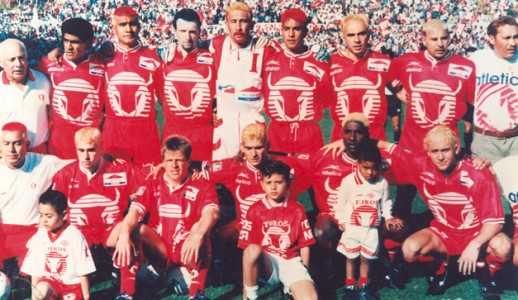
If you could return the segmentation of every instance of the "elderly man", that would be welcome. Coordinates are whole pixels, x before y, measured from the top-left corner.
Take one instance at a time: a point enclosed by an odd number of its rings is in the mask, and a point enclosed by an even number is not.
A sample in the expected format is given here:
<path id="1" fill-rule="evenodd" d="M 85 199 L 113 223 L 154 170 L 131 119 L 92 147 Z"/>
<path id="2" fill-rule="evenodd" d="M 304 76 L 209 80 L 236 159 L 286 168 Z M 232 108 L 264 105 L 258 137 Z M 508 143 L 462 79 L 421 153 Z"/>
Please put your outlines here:
<path id="1" fill-rule="evenodd" d="M 2 81 L 0 87 L 0 127 L 9 122 L 21 122 L 28 128 L 28 139 L 30 142 L 30 151 L 42 153 L 47 153 L 48 123 L 47 111 L 51 86 L 49 81 L 46 76 L 39 72 L 28 68 L 28 57 L 25 45 L 21 41 L 14 39 L 8 39 L 0 43 L 0 66 L 3 70 L 0 74 Z"/>

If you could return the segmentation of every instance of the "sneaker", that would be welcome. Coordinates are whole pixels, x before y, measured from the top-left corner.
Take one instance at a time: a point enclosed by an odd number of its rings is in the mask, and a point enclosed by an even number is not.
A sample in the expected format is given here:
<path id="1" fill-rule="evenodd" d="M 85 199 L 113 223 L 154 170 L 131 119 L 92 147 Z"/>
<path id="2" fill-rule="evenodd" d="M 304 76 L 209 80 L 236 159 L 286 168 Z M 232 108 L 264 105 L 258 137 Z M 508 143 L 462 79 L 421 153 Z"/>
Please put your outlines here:
<path id="1" fill-rule="evenodd" d="M 189 300 L 205 300 L 209 298 L 205 297 L 203 293 L 199 290 L 198 289 L 196 296 L 190 297 L 189 296 Z"/>
<path id="2" fill-rule="evenodd" d="M 369 284 L 364 284 L 362 288 L 360 288 L 358 292 L 359 296 L 360 296 L 368 300 L 379 300 L 380 298 L 378 294 L 372 289 L 371 289 Z"/>
<path id="3" fill-rule="evenodd" d="M 124 292 L 122 293 L 115 298 L 114 300 L 133 300 L 133 297 L 129 295 L 126 294 L 126 292 Z"/>
<path id="4" fill-rule="evenodd" d="M 358 299 L 358 294 L 354 286 L 355 285 L 349 285 L 344 288 L 344 294 L 342 299 L 345 300 L 354 300 Z"/>
<path id="5" fill-rule="evenodd" d="M 404 289 L 406 284 L 408 281 L 408 276 L 402 272 L 399 268 L 395 268 L 389 273 L 391 274 L 386 275 L 385 278 L 388 282 L 389 287 L 399 291 L 400 290 Z"/>
<path id="6" fill-rule="evenodd" d="M 428 284 L 429 286 L 426 292 L 427 297 L 428 296 L 436 296 L 444 294 L 447 288 L 446 285 L 447 270 L 446 272 L 440 275 L 436 275 L 428 277 Z"/>

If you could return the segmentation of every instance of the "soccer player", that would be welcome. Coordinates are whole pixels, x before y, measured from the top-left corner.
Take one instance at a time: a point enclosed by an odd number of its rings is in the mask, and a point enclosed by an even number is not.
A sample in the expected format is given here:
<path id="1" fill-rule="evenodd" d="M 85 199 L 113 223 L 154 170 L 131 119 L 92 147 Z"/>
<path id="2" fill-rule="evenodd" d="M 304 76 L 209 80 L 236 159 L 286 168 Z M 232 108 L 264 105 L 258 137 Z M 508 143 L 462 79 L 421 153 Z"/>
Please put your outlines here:
<path id="1" fill-rule="evenodd" d="M 26 252 L 26 243 L 37 230 L 38 218 L 38 198 L 51 186 L 53 176 L 63 167 L 72 161 L 65 161 L 51 155 L 44 155 L 28 152 L 30 142 L 27 128 L 24 124 L 17 122 L 10 122 L 2 126 L 1 133 L 1 147 L 3 156 L 0 160 L 0 269 L 3 269 L 2 264 L 4 260 L 15 257 L 19 258 L 20 266 Z"/>
<path id="2" fill-rule="evenodd" d="M 342 135 L 341 130 L 342 119 L 352 112 L 360 112 L 367 116 L 370 124 L 369 130 L 372 138 L 386 139 L 385 122 L 387 115 L 387 101 L 385 91 L 388 81 L 388 73 L 391 62 L 390 57 L 375 51 L 369 50 L 369 39 L 370 35 L 369 22 L 365 15 L 350 14 L 341 21 L 341 28 L 346 50 L 340 50 L 331 56 L 330 60 L 331 68 L 331 76 L 333 84 L 331 110 L 331 115 L 334 122 L 331 139 L 333 141 L 340 139 Z"/>
<path id="3" fill-rule="evenodd" d="M 356 283 L 357 261 L 360 256 L 360 267 L 358 285 L 358 294 L 369 299 L 380 299 L 369 283 L 371 261 L 378 258 L 379 248 L 378 228 L 384 218 L 387 230 L 399 230 L 403 225 L 402 221 L 391 216 L 392 203 L 389 193 L 388 181 L 379 174 L 382 163 L 382 157 L 375 143 L 369 140 L 364 140 L 359 146 L 357 154 L 357 169 L 343 179 L 338 190 L 338 196 L 336 208 L 336 217 L 338 221 L 340 230 L 344 232 L 336 249 L 347 257 L 346 265 L 345 298 L 350 299 L 357 297 L 355 285 Z"/>
<path id="4" fill-rule="evenodd" d="M 141 45 L 139 39 L 140 24 L 136 11 L 128 6 L 122 6 L 113 11 L 112 22 L 112 29 L 117 39 L 114 57 L 106 63 L 106 87 L 107 91 L 106 118 L 103 129 L 105 151 L 115 154 L 116 157 L 131 160 L 135 165 L 152 163 L 157 165 L 160 161 L 160 145 L 155 107 L 155 95 L 157 91 L 163 84 L 161 64 L 157 54 L 152 50 Z"/>
<path id="5" fill-rule="evenodd" d="M 136 227 L 139 221 L 149 212 L 150 216 L 149 224 L 157 231 L 148 237 L 149 244 L 154 245 L 157 251 L 156 255 L 167 266 L 171 268 L 179 267 L 182 275 L 189 287 L 189 299 L 196 299 L 204 295 L 205 281 L 211 261 L 210 232 L 218 217 L 218 209 L 216 193 L 214 186 L 204 179 L 192 180 L 189 168 L 192 149 L 189 141 L 185 137 L 172 135 L 163 142 L 161 152 L 165 170 L 159 173 L 156 179 L 149 179 L 145 185 L 140 187 L 124 219 L 114 255 L 118 264 L 123 266 L 129 263 L 133 252 L 130 234 Z"/>
<path id="6" fill-rule="evenodd" d="M 102 62 L 91 57 L 88 52 L 92 50 L 94 35 L 92 24 L 86 20 L 79 18 L 71 18 L 62 23 L 61 29 L 64 53 L 59 65 L 50 61 L 48 57 L 44 57 L 38 66 L 38 70 L 49 76 L 53 86 L 51 98 L 48 147 L 49 153 L 65 159 L 72 159 L 76 157 L 74 143 L 74 135 L 77 130 L 84 127 L 94 127 L 99 128 L 103 120 L 105 92 L 105 66 Z"/>
<path id="7" fill-rule="evenodd" d="M 315 242 L 303 207 L 295 201 L 289 201 L 290 167 L 279 161 L 267 161 L 261 170 L 262 177 L 261 185 L 265 193 L 264 197 L 250 207 L 243 222 L 243 228 L 239 236 L 238 246 L 244 250 L 243 257 L 243 275 L 244 291 L 243 297 L 247 299 L 257 299 L 258 281 L 259 276 L 271 285 L 276 285 L 281 283 L 285 286 L 284 290 L 293 295 L 294 299 L 317 299 L 317 293 L 313 282 L 307 270 L 309 264 L 310 254 L 309 246 Z"/>
<path id="8" fill-rule="evenodd" d="M 28 57 L 26 47 L 21 41 L 14 39 L 7 39 L 0 43 L 0 67 L 4 70 L 0 72 L 1 81 L 0 88 L 0 127 L 9 122 L 19 122 L 24 124 L 28 130 L 28 139 L 30 142 L 30 152 L 47 153 L 47 147 L 46 143 L 48 136 L 48 119 L 47 112 L 51 87 L 50 82 L 45 75 L 28 67 Z"/>
<path id="9" fill-rule="evenodd" d="M 502 268 L 502 264 L 511 257 L 511 244 L 508 237 L 501 231 L 504 220 L 504 215 L 495 178 L 488 169 L 477 170 L 471 161 L 457 159 L 460 149 L 459 139 L 454 130 L 445 125 L 437 125 L 427 133 L 423 142 L 426 153 L 412 153 L 402 147 L 391 144 L 385 141 L 379 141 L 378 145 L 380 149 L 389 151 L 400 180 L 415 184 L 434 217 L 430 227 L 418 231 L 408 237 L 402 245 L 402 252 L 405 261 L 410 263 L 415 261 L 432 262 L 437 267 L 434 275 L 430 277 L 427 295 L 438 295 L 443 293 L 448 286 L 446 281 L 447 275 L 445 263 L 458 263 L 458 271 L 465 275 L 473 274 L 477 268 L 477 261 L 484 256 L 491 279 L 481 276 L 479 280 L 482 295 L 494 294 L 499 292 L 492 279 L 495 273 Z"/>
<path id="10" fill-rule="evenodd" d="M 164 126 L 162 132 L 162 140 L 173 134 L 178 134 L 187 137 L 191 142 L 193 147 L 192 160 L 212 160 L 212 149 L 214 125 L 212 108 L 215 92 L 215 85 L 216 71 L 211 53 L 207 50 L 197 47 L 197 42 L 199 38 L 201 22 L 197 12 L 191 9 L 182 9 L 174 16 L 173 25 L 178 43 L 174 57 L 172 61 L 164 64 L 163 76 L 165 81 L 161 97 L 164 116 Z"/>
<path id="11" fill-rule="evenodd" d="M 84 234 L 89 246 L 102 245 L 111 252 L 116 245 L 122 227 L 123 213 L 128 207 L 131 194 L 137 191 L 138 183 L 135 177 L 134 170 L 129 162 L 121 162 L 115 163 L 108 161 L 102 157 L 103 149 L 103 140 L 100 132 L 97 128 L 86 127 L 77 131 L 74 137 L 77 161 L 66 166 L 55 175 L 53 189 L 60 191 L 67 196 L 69 209 L 68 218 L 70 223 L 78 228 Z M 135 289 L 135 273 L 139 263 L 136 260 L 131 269 L 128 265 L 120 268 L 121 277 L 120 292 L 128 296 L 133 296 Z"/>
<path id="12" fill-rule="evenodd" d="M 293 152 L 300 153 L 310 153 L 316 151 L 323 146 L 323 136 L 318 121 L 322 119 L 324 107 L 329 106 L 330 96 L 330 87 L 329 68 L 328 63 L 316 60 L 314 53 L 303 43 L 308 31 L 308 18 L 302 10 L 294 8 L 285 11 L 281 16 L 281 32 L 284 43 L 284 49 L 268 56 L 265 64 L 263 76 L 263 89 L 266 113 L 271 119 L 268 129 L 270 149 L 274 151 L 289 153 Z"/>
<path id="13" fill-rule="evenodd" d="M 518 24 L 515 18 L 510 16 L 503 16 L 490 23 L 487 30 L 490 49 L 477 50 L 470 58 L 476 64 L 477 90 L 474 105 L 474 133 L 472 151 L 475 156 L 481 156 L 487 158 L 493 163 L 504 157 L 518 154 L 518 33 Z"/>
<path id="14" fill-rule="evenodd" d="M 93 259 L 84 236 L 76 227 L 68 223 L 66 219 L 68 212 L 66 196 L 58 191 L 51 190 L 42 194 L 39 200 L 40 229 L 29 241 L 27 255 L 20 271 L 31 276 L 32 288 L 32 299 L 40 300 L 53 299 L 90 299 L 88 275 L 96 270 Z"/>

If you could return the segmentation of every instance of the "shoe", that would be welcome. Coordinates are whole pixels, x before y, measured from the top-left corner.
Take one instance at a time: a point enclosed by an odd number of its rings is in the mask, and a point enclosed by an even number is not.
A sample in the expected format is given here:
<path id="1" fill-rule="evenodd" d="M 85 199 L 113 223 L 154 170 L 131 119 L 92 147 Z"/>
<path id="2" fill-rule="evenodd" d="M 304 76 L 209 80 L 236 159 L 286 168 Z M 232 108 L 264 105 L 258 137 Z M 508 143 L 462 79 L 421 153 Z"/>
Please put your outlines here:
<path id="1" fill-rule="evenodd" d="M 189 296 L 189 300 L 207 300 L 208 298 L 204 296 L 204 294 L 199 290 L 198 289 L 196 296 L 190 297 Z"/>
<path id="2" fill-rule="evenodd" d="M 114 266 L 113 266 L 111 274 L 112 280 L 111 278 L 112 287 L 117 289 L 120 287 L 120 283 L 121 273 L 120 269 Z"/>
<path id="3" fill-rule="evenodd" d="M 390 287 L 398 291 L 404 289 L 406 284 L 408 281 L 408 276 L 404 273 L 398 268 L 394 268 L 390 273 L 391 274 L 386 275 L 385 278 L 388 282 L 389 287 Z"/>
<path id="4" fill-rule="evenodd" d="M 371 289 L 369 284 L 364 284 L 362 288 L 360 288 L 358 292 L 359 296 L 364 298 L 368 300 L 379 300 L 380 298 L 378 294 L 372 289 Z"/>
<path id="5" fill-rule="evenodd" d="M 124 292 L 122 293 L 115 298 L 114 300 L 133 300 L 133 297 L 129 295 L 126 294 L 126 292 Z"/>
<path id="6" fill-rule="evenodd" d="M 428 296 L 436 296 L 444 294 L 447 288 L 446 283 L 447 276 L 447 272 L 446 270 L 443 274 L 439 275 L 430 276 L 428 279 L 428 284 L 429 286 L 426 292 L 427 297 Z"/>
<path id="7" fill-rule="evenodd" d="M 283 292 L 282 297 L 281 295 L 281 300 L 293 300 L 293 298 L 291 294 Z"/>
<path id="8" fill-rule="evenodd" d="M 358 298 L 358 294 L 354 286 L 355 285 L 349 285 L 344 288 L 344 294 L 342 299 L 345 300 L 357 300 Z"/>
<path id="9" fill-rule="evenodd" d="M 483 282 L 479 282 L 480 293 L 481 297 L 485 300 L 493 300 L 500 299 L 500 295 L 504 294 L 503 293 L 503 292 L 498 286 L 494 280 L 490 280 L 488 283 L 484 284 Z"/>

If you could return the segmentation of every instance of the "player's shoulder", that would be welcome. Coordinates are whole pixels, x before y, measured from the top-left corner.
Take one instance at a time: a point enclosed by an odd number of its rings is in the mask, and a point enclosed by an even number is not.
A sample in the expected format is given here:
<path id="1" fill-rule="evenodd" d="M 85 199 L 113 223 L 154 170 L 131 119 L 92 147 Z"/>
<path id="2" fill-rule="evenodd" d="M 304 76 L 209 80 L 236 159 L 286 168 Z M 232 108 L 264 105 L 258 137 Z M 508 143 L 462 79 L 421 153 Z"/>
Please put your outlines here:
<path id="1" fill-rule="evenodd" d="M 48 77 L 43 73 L 34 69 L 30 68 L 29 71 L 33 78 L 36 83 L 41 84 L 45 84 L 50 86 L 50 81 Z"/>
<path id="2" fill-rule="evenodd" d="M 471 60 L 458 54 L 453 54 L 450 59 L 449 62 L 450 63 L 456 64 L 460 64 L 464 66 L 468 66 L 473 68 L 474 70 L 475 66 L 475 63 Z"/>
<path id="3" fill-rule="evenodd" d="M 489 48 L 484 48 L 476 51 L 470 56 L 469 60 L 476 62 L 483 60 L 491 59 L 494 55 L 494 50 L 493 50 Z"/>

